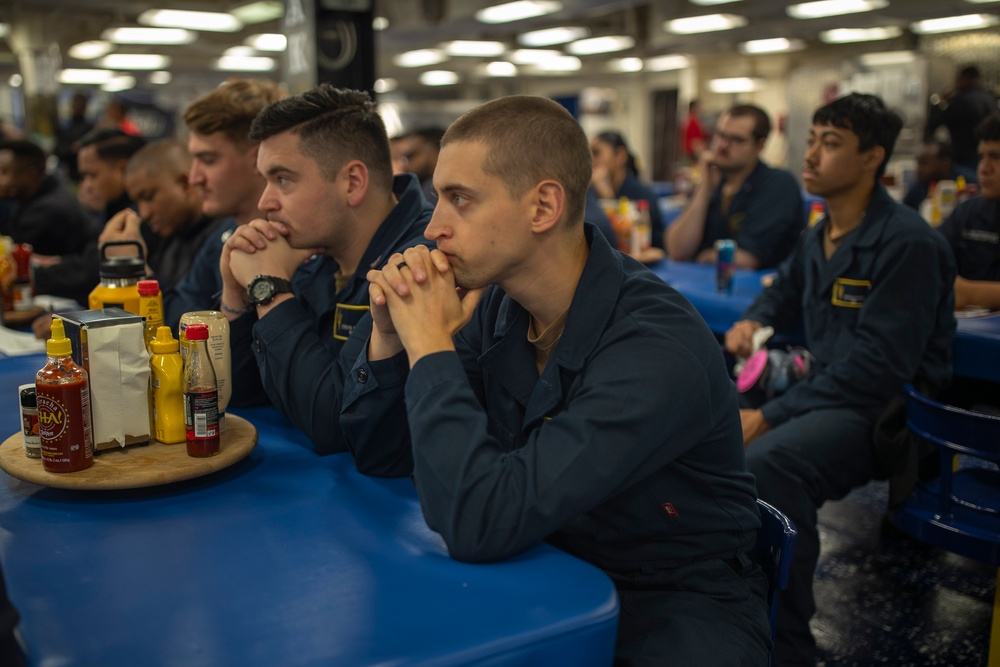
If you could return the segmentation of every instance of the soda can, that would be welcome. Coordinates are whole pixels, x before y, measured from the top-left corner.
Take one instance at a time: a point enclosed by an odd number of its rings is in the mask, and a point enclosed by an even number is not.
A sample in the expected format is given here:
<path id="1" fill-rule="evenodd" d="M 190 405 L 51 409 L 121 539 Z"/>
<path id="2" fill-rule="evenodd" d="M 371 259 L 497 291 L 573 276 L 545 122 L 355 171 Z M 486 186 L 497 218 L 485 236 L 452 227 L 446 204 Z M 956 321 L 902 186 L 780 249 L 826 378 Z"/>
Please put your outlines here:
<path id="1" fill-rule="evenodd" d="M 734 263 L 737 244 L 733 239 L 721 239 L 716 241 L 714 246 L 717 252 L 717 260 L 716 264 L 717 272 L 717 290 L 722 293 L 732 294 L 733 290 Z"/>

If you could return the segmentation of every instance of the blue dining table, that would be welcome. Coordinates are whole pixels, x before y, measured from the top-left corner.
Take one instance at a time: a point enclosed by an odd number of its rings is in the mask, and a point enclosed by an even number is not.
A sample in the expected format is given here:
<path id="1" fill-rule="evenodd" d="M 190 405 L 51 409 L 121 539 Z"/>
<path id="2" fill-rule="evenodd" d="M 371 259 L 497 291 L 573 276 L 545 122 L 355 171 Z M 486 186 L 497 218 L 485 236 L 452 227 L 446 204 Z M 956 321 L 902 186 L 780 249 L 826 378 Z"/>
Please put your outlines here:
<path id="1" fill-rule="evenodd" d="M 21 616 L 19 632 L 30 666 L 182 665 L 192 667 L 328 665 L 332 666 L 571 665 L 606 667 L 612 663 L 619 605 L 611 581 L 595 567 L 544 544 L 501 562 L 468 565 L 451 559 L 440 537 L 426 526 L 410 479 L 377 479 L 358 474 L 347 454 L 318 457 L 307 440 L 272 407 L 233 411 L 257 427 L 258 443 L 244 460 L 205 476 L 152 487 L 101 491 L 60 489 L 27 482 L 0 471 L 0 557 L 11 599 Z M 19 428 L 16 385 L 30 381 L 45 357 L 30 355 L 0 360 L 0 422 L 11 435 Z"/>
<path id="2" fill-rule="evenodd" d="M 715 265 L 663 260 L 649 267 L 654 273 L 685 296 L 698 311 L 715 335 L 722 336 L 740 318 L 763 288 L 765 279 L 773 274 L 773 270 L 758 271 L 736 268 L 732 293 L 721 293 L 716 289 Z M 958 317 L 956 334 L 953 347 L 953 371 L 955 376 L 1000 382 L 1000 313 L 994 313 L 973 317 Z M 801 333 L 779 332 L 792 341 L 800 342 Z"/>

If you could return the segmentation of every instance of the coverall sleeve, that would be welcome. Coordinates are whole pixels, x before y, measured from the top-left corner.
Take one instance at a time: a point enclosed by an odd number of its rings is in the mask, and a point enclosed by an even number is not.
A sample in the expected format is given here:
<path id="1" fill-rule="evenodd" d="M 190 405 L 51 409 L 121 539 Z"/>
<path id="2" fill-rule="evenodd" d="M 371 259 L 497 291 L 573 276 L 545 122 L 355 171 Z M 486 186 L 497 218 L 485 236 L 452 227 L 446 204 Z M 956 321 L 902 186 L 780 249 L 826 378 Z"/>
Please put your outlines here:
<path id="1" fill-rule="evenodd" d="M 801 192 L 795 180 L 785 172 L 776 170 L 770 173 L 764 188 L 749 199 L 742 224 L 736 239 L 738 246 L 757 257 L 761 269 L 776 266 L 787 257 L 804 229 L 804 207 Z"/>

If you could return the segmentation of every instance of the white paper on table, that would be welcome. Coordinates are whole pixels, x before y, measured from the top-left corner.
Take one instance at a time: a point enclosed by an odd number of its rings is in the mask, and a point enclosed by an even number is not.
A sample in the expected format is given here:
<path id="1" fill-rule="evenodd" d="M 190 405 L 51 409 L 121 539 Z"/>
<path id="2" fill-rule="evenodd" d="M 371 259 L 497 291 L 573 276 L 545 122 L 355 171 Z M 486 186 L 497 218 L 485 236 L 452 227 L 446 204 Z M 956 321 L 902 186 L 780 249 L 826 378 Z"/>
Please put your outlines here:
<path id="1" fill-rule="evenodd" d="M 148 388 L 150 371 L 149 358 L 144 342 L 142 321 L 103 327 L 88 327 L 86 331 L 89 360 L 91 399 L 95 445 L 101 448 L 125 445 L 148 440 L 150 428 L 149 417 Z"/>
<path id="2" fill-rule="evenodd" d="M 17 356 L 40 353 L 45 351 L 45 341 L 36 339 L 33 333 L 13 330 L 0 325 L 0 352 L 8 356 Z"/>

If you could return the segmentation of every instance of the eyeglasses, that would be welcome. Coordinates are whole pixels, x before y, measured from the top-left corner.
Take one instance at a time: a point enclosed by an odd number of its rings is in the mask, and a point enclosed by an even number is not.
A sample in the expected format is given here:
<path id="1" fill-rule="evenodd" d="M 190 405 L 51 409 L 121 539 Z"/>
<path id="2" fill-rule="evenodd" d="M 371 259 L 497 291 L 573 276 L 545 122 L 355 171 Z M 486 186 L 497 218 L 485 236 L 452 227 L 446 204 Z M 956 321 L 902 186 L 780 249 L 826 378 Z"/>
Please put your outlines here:
<path id="1" fill-rule="evenodd" d="M 735 146 L 743 146 L 753 142 L 753 137 L 748 137 L 729 134 L 716 131 L 715 136 L 719 142 L 724 142 L 729 143 Z"/>

